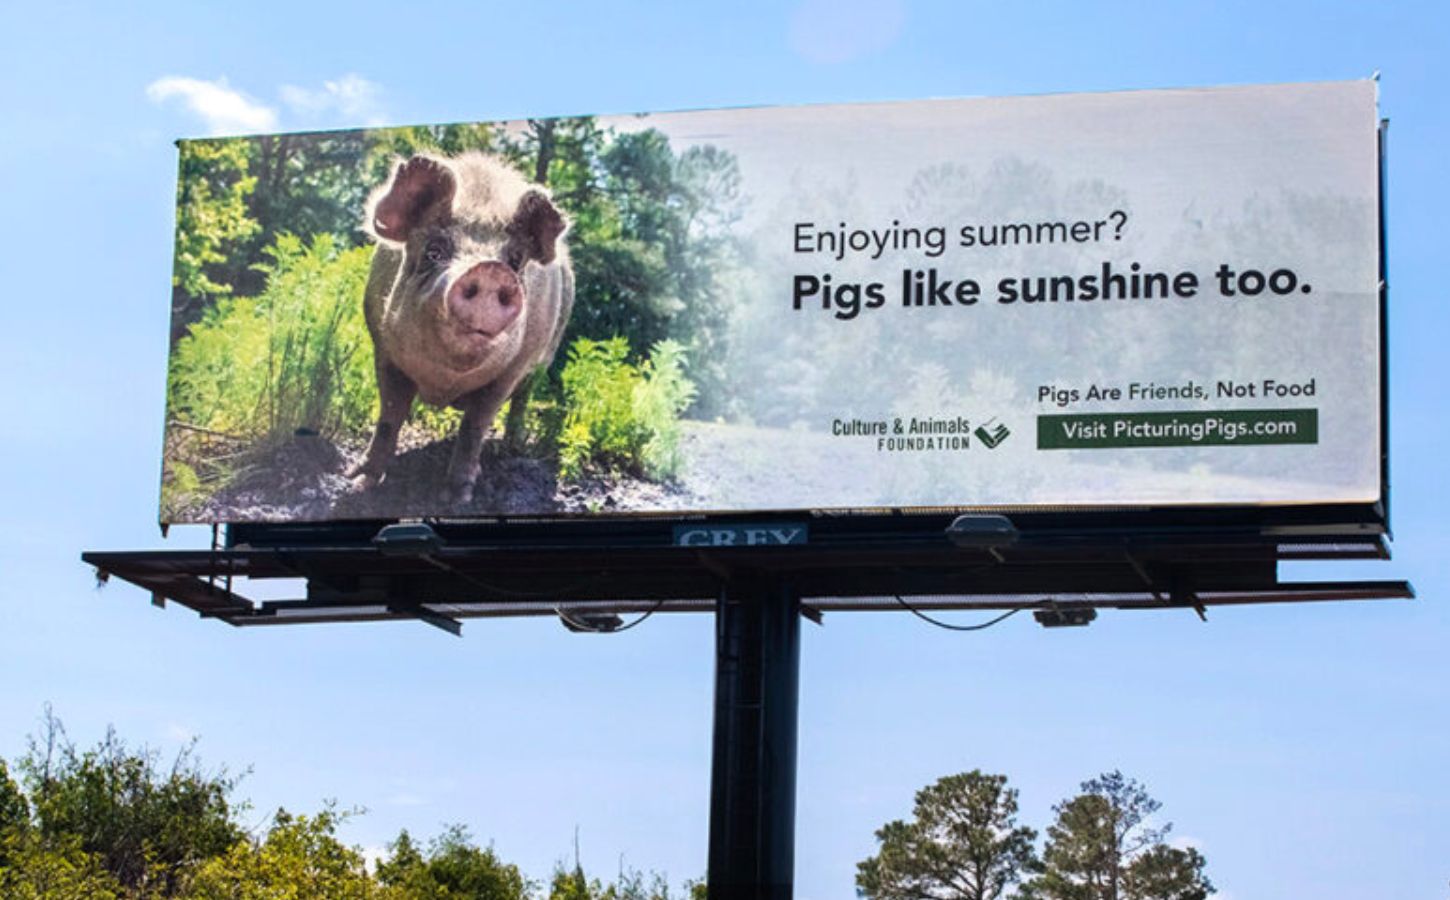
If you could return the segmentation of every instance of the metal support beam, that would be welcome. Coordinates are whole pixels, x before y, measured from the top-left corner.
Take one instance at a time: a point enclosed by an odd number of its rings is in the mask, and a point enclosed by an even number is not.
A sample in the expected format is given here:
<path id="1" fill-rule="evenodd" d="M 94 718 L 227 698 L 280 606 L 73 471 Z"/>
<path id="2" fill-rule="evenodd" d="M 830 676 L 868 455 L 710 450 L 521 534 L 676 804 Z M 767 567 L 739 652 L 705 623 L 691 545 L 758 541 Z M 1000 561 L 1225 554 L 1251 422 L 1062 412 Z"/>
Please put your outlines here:
<path id="1" fill-rule="evenodd" d="M 794 588 L 780 579 L 736 577 L 729 580 L 719 596 L 716 614 L 717 651 L 708 871 L 709 897 L 713 900 L 790 900 L 793 895 L 800 627 L 800 600 Z"/>

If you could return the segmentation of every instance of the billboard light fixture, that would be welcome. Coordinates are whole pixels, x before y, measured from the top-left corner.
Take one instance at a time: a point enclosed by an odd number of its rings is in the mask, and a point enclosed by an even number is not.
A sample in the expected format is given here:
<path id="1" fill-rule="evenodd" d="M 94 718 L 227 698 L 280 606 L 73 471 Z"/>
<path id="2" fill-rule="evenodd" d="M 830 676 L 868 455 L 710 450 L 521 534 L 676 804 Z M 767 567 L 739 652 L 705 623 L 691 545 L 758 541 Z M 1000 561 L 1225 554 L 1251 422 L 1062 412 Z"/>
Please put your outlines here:
<path id="1" fill-rule="evenodd" d="M 1069 627 L 1079 627 L 1086 626 L 1097 618 L 1096 610 L 1092 607 L 1072 608 L 1061 608 L 1053 606 L 1034 611 L 1034 617 L 1039 624 L 1046 628 Z"/>
<path id="2" fill-rule="evenodd" d="M 951 543 L 958 547 L 994 550 L 1015 544 L 1020 536 L 1019 531 L 1008 517 L 997 514 L 964 514 L 954 519 L 944 532 Z"/>
<path id="3" fill-rule="evenodd" d="M 619 615 L 608 612 L 589 612 L 577 610 L 568 610 L 562 605 L 556 605 L 553 610 L 565 628 L 574 633 L 591 633 L 612 634 L 627 631 L 641 624 L 664 606 L 667 598 L 660 598 L 640 615 L 627 623 Z"/>
<path id="4" fill-rule="evenodd" d="M 385 556 L 414 557 L 427 556 L 441 549 L 446 543 L 427 523 L 394 523 L 384 527 L 372 539 L 372 544 Z"/>
<path id="5" fill-rule="evenodd" d="M 578 633 L 609 633 L 619 630 L 623 623 L 622 617 L 611 613 L 587 613 L 567 612 L 563 609 L 556 607 L 556 612 L 562 625 L 571 632 Z"/>

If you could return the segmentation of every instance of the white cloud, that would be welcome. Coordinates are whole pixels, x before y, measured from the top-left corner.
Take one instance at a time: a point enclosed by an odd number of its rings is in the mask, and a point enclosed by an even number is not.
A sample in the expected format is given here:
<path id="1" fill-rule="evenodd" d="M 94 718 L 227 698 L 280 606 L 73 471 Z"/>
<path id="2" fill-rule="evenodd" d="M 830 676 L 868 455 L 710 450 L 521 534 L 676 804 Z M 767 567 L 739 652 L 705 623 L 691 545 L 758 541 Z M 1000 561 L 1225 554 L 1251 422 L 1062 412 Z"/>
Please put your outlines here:
<path id="1" fill-rule="evenodd" d="M 296 114 L 310 120 L 333 118 L 344 120 L 344 124 L 376 126 L 383 123 L 380 98 L 382 93 L 380 86 L 355 73 L 348 73 L 334 80 L 325 81 L 320 88 L 310 89 L 284 84 L 280 90 L 281 99 Z"/>
<path id="2" fill-rule="evenodd" d="M 790 25 L 790 43 L 795 52 L 810 62 L 822 64 L 840 64 L 888 49 L 900 37 L 905 20 L 905 0 L 802 0 L 792 14 Z"/>
<path id="3" fill-rule="evenodd" d="M 273 131 L 277 127 L 277 114 L 275 110 L 230 87 L 225 78 L 209 81 L 181 76 L 165 76 L 146 86 L 147 97 L 157 103 L 164 103 L 178 97 L 188 110 L 202 119 L 211 135 L 215 135 Z"/>

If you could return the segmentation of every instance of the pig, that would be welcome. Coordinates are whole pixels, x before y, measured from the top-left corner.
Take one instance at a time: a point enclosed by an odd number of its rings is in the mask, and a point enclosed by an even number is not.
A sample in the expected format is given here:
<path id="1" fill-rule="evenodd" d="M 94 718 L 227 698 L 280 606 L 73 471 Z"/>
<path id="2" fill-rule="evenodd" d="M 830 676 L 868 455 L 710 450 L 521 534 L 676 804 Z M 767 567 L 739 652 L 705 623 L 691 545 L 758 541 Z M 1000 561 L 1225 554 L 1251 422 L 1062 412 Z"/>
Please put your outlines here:
<path id="1" fill-rule="evenodd" d="M 430 405 L 459 407 L 463 416 L 442 489 L 445 499 L 457 504 L 469 502 L 479 473 L 482 443 L 504 401 L 524 402 L 528 375 L 554 358 L 574 304 L 574 281 L 564 237 L 568 225 L 545 189 L 531 183 L 502 160 L 477 152 L 449 158 L 421 153 L 397 164 L 387 183 L 374 190 L 366 206 L 364 229 L 378 243 L 363 298 L 366 324 L 373 343 L 380 400 L 379 418 L 362 461 L 347 474 L 363 489 L 382 481 L 415 396 Z"/>

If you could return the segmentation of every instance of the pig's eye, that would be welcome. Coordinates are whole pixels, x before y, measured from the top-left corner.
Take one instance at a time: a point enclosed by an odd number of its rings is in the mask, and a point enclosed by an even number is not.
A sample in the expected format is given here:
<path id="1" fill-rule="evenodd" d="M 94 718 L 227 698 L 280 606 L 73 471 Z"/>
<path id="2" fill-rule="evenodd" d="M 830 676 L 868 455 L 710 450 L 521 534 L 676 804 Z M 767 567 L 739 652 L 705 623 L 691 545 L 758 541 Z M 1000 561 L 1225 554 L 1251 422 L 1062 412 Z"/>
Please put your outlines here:
<path id="1" fill-rule="evenodd" d="M 521 270 L 524 264 L 525 260 L 523 251 L 517 248 L 510 247 L 505 250 L 503 255 L 505 263 L 516 272 Z"/>
<path id="2" fill-rule="evenodd" d="M 445 261 L 450 257 L 451 248 L 445 239 L 435 238 L 427 243 L 424 250 L 424 259 L 430 263 L 440 263 Z"/>

